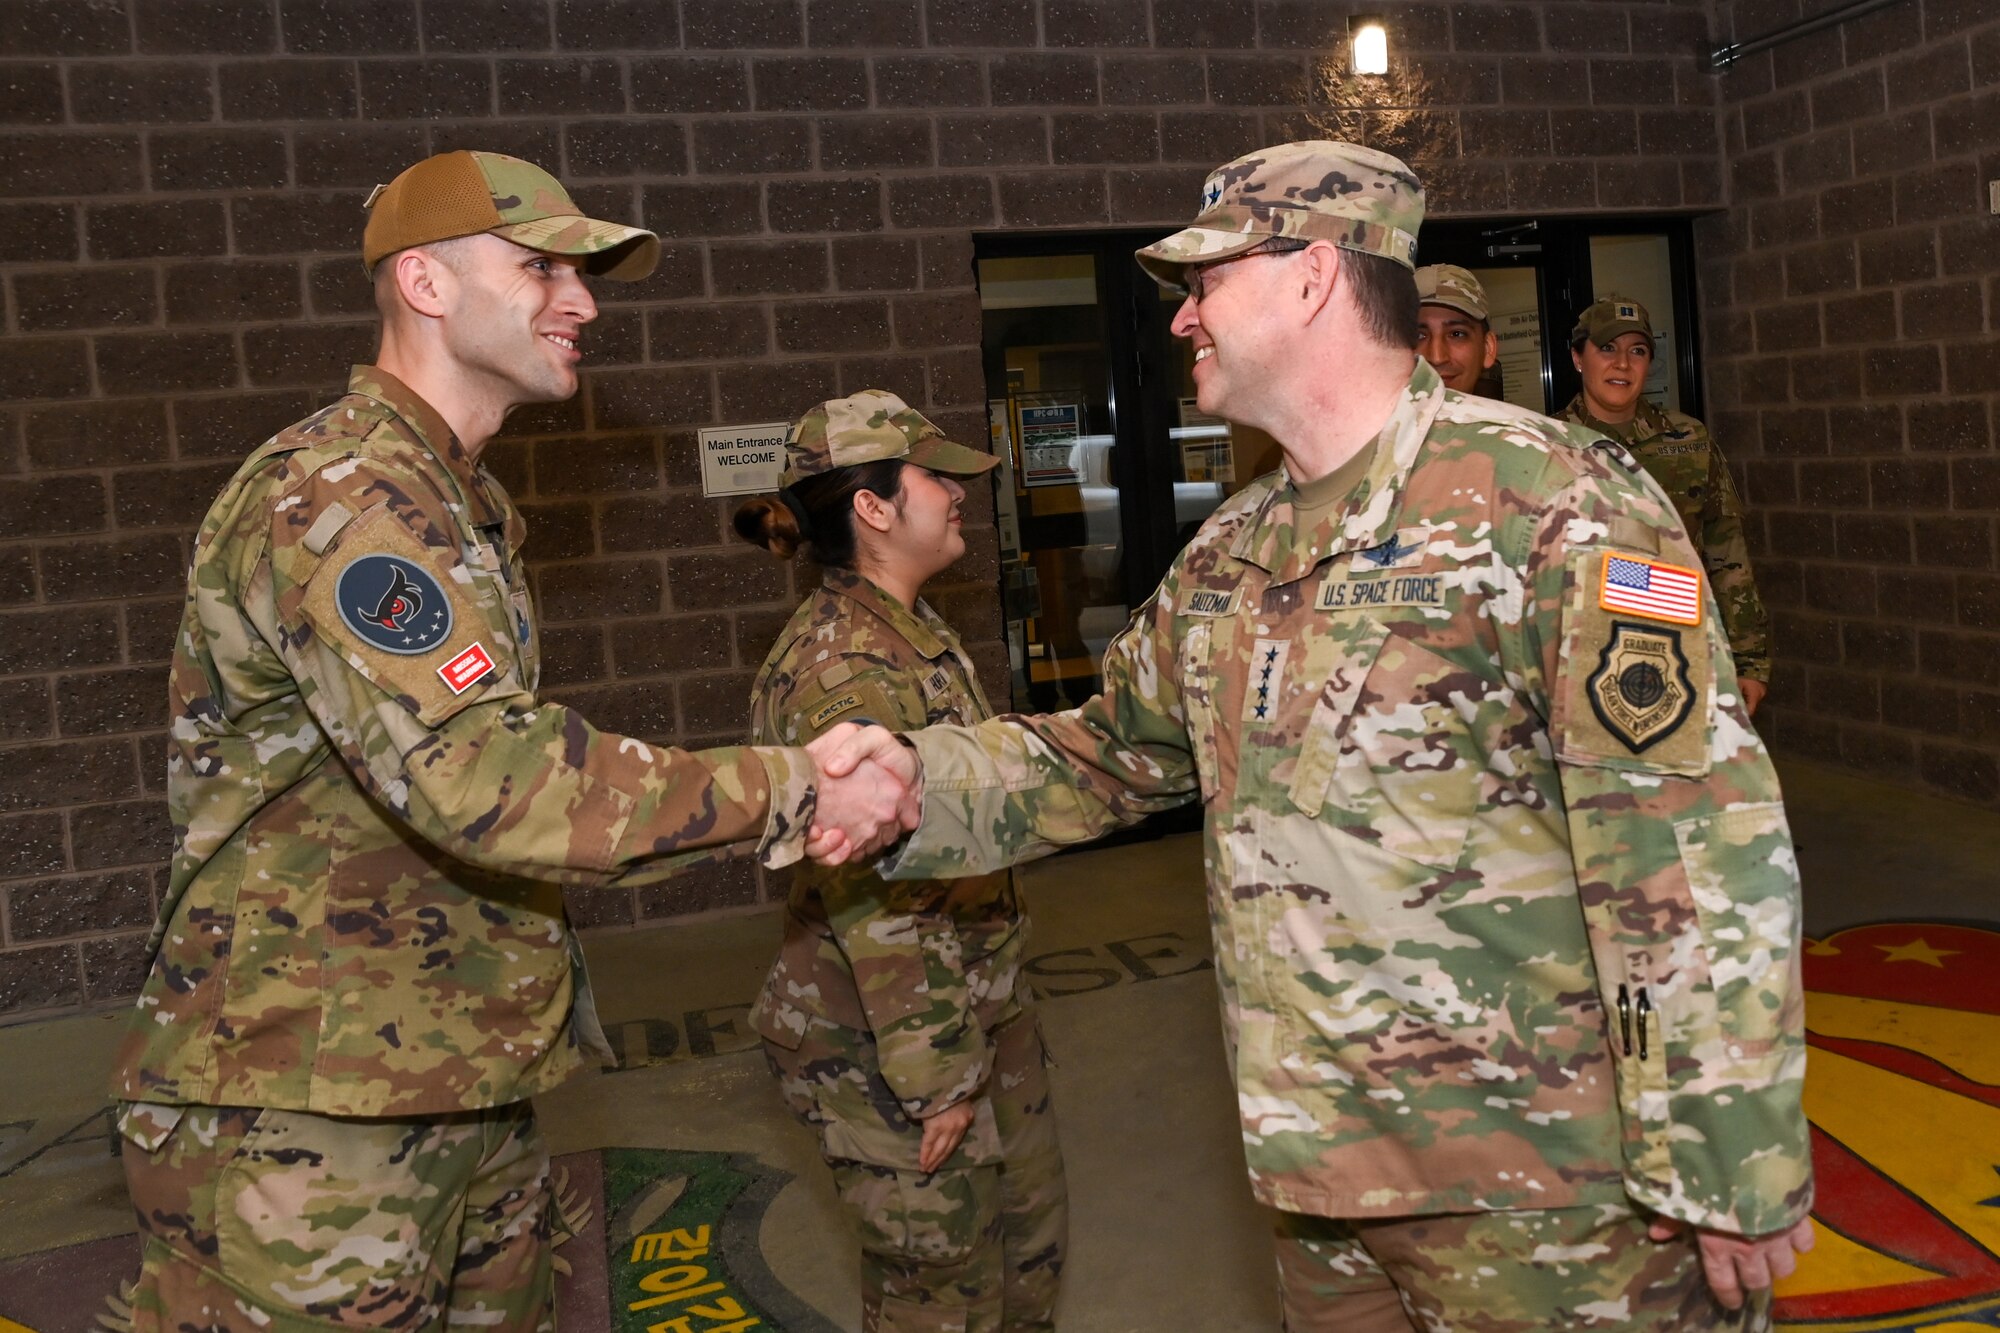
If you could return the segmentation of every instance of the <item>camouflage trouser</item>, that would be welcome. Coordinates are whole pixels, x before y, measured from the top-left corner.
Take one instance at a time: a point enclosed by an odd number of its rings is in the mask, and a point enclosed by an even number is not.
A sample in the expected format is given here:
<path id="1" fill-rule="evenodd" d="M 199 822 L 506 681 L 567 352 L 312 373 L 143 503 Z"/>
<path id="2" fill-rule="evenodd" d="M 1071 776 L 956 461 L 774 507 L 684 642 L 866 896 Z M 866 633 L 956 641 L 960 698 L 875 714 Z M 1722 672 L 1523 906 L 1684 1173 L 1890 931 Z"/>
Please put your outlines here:
<path id="1" fill-rule="evenodd" d="M 872 1035 L 813 1019 L 798 1050 L 764 1044 L 791 1110 L 818 1131 L 841 1198 L 860 1229 L 865 1333 L 1027 1333 L 1050 1329 L 1067 1247 L 1067 1197 L 1041 1038 L 1032 1012 L 1010 1020 L 991 1033 L 994 1069 L 965 1141 L 937 1172 L 925 1174 L 915 1165 L 922 1128 L 905 1117 L 879 1070 Z"/>
<path id="2" fill-rule="evenodd" d="M 123 1164 L 145 1244 L 134 1311 L 134 1333 L 305 1333 L 310 1330 L 475 1328 L 493 1333 L 554 1329 L 549 1161 L 531 1110 L 523 1103 L 485 1111 L 409 1119 L 347 1119 L 265 1108 L 125 1106 Z"/>
<path id="3" fill-rule="evenodd" d="M 1546 1329 L 1667 1330 L 1748 1330 L 1766 1327 L 1767 1299 L 1731 1314 L 1708 1291 L 1691 1234 L 1666 1243 L 1649 1240 L 1646 1221 L 1621 1204 L 1549 1210 L 1443 1215 L 1381 1221 L 1347 1221 L 1286 1213 L 1276 1214 L 1279 1281 L 1286 1333 L 1538 1333 Z"/>

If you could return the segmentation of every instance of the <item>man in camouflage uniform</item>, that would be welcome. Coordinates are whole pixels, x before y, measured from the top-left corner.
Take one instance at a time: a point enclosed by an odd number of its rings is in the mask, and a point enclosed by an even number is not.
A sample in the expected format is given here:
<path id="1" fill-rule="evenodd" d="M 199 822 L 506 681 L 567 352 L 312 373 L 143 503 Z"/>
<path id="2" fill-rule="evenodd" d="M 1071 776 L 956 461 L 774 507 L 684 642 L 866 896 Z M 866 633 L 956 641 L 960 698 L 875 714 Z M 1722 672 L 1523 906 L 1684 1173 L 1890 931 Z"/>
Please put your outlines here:
<path id="1" fill-rule="evenodd" d="M 609 1052 L 594 1014 L 560 887 L 660 875 L 731 846 L 779 865 L 796 858 L 815 799 L 834 817 L 801 751 L 741 748 L 692 754 L 598 732 L 572 710 L 538 700 L 539 644 L 521 553 L 523 521 L 478 456 L 511 407 L 573 394 L 582 329 L 597 313 L 578 270 L 636 280 L 656 262 L 652 233 L 582 217 L 558 183 L 528 162 L 462 151 L 421 162 L 373 197 L 363 246 L 385 320 L 379 365 L 356 367 L 346 396 L 256 448 L 210 510 L 198 537 L 172 670 L 169 789 L 177 846 L 151 967 L 115 1072 L 125 1167 L 145 1242 L 134 1328 L 284 1332 L 339 1327 L 551 1329 L 549 1161 L 526 1099 Z"/>
<path id="2" fill-rule="evenodd" d="M 1420 184 L 1399 160 L 1353 145 L 1317 141 L 1262 150 L 1212 174 L 1195 225 L 1138 253 L 1156 279 L 1189 292 L 1174 329 L 1194 342 L 1201 409 L 1265 429 L 1284 446 L 1285 465 L 1218 509 L 1106 654 L 1101 696 L 1071 712 L 909 733 L 926 787 L 922 823 L 888 868 L 892 876 L 986 873 L 1191 798 L 1203 801 L 1215 953 L 1252 1190 L 1278 1212 L 1280 1294 L 1289 1330 L 1713 1328 L 1810 1242 L 1811 1171 L 1800 1094 L 1804 1062 L 1797 869 L 1774 771 L 1746 716 L 1711 598 L 1672 508 L 1615 447 L 1543 416 L 1449 391 L 1414 353 L 1415 296 L 1408 266 L 1422 211 Z M 818 756 L 831 773 L 862 754 L 893 760 L 895 739 L 864 730 Z M 837 860 L 842 840 L 816 831 L 808 851 Z"/>
<path id="3" fill-rule="evenodd" d="M 1419 303 L 1418 353 L 1435 371 L 1446 388 L 1468 395 L 1477 395 L 1481 381 L 1497 362 L 1498 340 L 1491 328 L 1487 298 L 1476 276 L 1463 267 L 1445 264 L 1421 266 L 1414 271 Z"/>
<path id="4" fill-rule="evenodd" d="M 1672 500 L 1714 592 L 1748 710 L 1754 714 L 1768 687 L 1771 672 L 1770 619 L 1756 588 L 1744 532 L 1742 505 L 1727 463 L 1703 422 L 1681 412 L 1664 410 L 1642 395 L 1656 346 L 1648 311 L 1638 302 L 1613 295 L 1584 310 L 1571 334 L 1572 355 L 1581 373 L 1587 356 L 1597 355 L 1611 372 L 1624 371 L 1618 386 L 1601 399 L 1588 383 L 1559 415 L 1623 444 Z"/>
<path id="5" fill-rule="evenodd" d="M 1029 926 L 1010 871 L 946 880 L 888 883 L 865 864 L 795 871 L 781 950 L 751 1017 L 790 1107 L 814 1132 L 861 1238 L 864 1329 L 884 1333 L 1035 1333 L 1052 1328 L 1067 1244 L 1067 1198 L 1042 1043 L 1022 968 Z M 823 565 L 821 585 L 778 636 L 752 689 L 753 739 L 771 745 L 805 745 L 844 723 L 865 722 L 896 730 L 980 722 L 994 715 L 956 634 L 919 596 L 907 606 L 878 581 L 882 573 L 857 557 L 853 569 Z M 894 394 L 872 390 L 819 405 L 796 421 L 788 438 L 785 486 L 841 468 L 898 458 L 947 477 L 971 478 L 998 466 L 996 457 L 955 443 Z"/>

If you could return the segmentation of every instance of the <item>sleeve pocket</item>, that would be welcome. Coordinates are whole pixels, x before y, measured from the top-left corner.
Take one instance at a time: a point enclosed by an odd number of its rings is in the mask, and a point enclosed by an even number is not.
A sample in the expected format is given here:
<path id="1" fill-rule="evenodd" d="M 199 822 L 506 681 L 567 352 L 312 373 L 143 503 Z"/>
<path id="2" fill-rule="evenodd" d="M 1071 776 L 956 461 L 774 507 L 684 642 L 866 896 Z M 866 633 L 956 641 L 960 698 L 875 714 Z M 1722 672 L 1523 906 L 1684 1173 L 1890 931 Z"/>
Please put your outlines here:
<path id="1" fill-rule="evenodd" d="M 472 589 L 473 571 L 461 560 L 419 541 L 385 504 L 363 513 L 341 532 L 337 546 L 316 563 L 305 584 L 302 612 L 327 653 L 408 708 L 426 728 L 434 728 L 495 691 L 515 661 L 509 630 L 493 625 Z"/>
<path id="2" fill-rule="evenodd" d="M 1796 858 L 1782 804 L 1768 802 L 1676 822 L 1674 832 L 1700 922 L 1725 1058 L 1731 1063 L 1754 1062 L 1784 1053 L 1801 1004 Z"/>

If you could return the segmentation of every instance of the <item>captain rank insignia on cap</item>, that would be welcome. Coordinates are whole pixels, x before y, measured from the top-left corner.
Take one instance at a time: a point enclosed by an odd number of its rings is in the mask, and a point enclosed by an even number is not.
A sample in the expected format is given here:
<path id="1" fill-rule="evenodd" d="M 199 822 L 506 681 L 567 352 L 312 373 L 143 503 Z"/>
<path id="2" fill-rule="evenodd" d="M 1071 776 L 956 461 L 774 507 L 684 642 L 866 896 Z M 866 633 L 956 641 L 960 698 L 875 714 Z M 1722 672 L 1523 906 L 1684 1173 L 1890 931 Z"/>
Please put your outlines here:
<path id="1" fill-rule="evenodd" d="M 1640 318 L 1637 306 L 1631 303 L 1621 302 L 1615 304 L 1614 308 L 1616 317 L 1622 320 L 1636 320 Z"/>

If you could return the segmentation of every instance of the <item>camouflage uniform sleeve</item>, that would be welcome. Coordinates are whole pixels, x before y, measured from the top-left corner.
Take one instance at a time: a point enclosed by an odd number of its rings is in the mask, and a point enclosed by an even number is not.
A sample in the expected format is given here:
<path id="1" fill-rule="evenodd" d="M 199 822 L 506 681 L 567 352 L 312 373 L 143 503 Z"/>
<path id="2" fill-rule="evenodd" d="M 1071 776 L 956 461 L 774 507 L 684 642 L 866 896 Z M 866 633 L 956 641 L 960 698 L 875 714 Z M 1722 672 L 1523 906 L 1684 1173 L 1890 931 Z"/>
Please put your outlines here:
<path id="1" fill-rule="evenodd" d="M 492 585 L 495 577 L 464 562 L 455 523 L 426 481 L 385 462 L 354 460 L 317 469 L 276 504 L 268 552 L 254 567 L 245 602 L 297 681 L 307 707 L 343 762 L 376 800 L 424 840 L 469 863 L 525 877 L 586 884 L 665 876 L 702 861 L 753 850 L 772 866 L 798 858 L 811 814 L 814 770 L 802 752 L 749 746 L 692 753 L 598 731 L 577 712 L 535 699 L 513 663 L 507 598 Z M 386 651 L 357 627 L 366 617 L 343 607 L 343 576 L 358 571 L 346 594 L 368 574 L 396 578 L 447 630 L 429 651 Z M 475 646 L 493 664 L 481 674 L 451 669 Z"/>
<path id="2" fill-rule="evenodd" d="M 1707 569 L 1739 676 L 1768 683 L 1771 675 L 1770 620 L 1755 583 L 1745 535 L 1741 500 L 1723 453 L 1710 441 L 1707 495 L 1703 511 L 1703 544 Z"/>
<path id="3" fill-rule="evenodd" d="M 805 869 L 817 889 L 839 948 L 849 964 L 862 1009 L 875 1039 L 882 1074 L 908 1115 L 923 1119 L 975 1095 L 985 1083 L 991 1067 L 990 1043 L 974 1012 L 959 934 L 944 906 L 947 886 L 936 880 L 889 882 L 868 865 Z M 785 702 L 786 733 L 806 742 L 843 721 L 869 722 L 900 732 L 924 726 L 927 704 L 909 675 L 878 667 L 850 675 L 836 671 L 842 683 L 829 689 L 810 681 Z"/>
<path id="4" fill-rule="evenodd" d="M 1663 501 L 1605 471 L 1568 483 L 1545 510 L 1512 519 L 1495 553 L 1502 587 L 1521 587 L 1524 614 L 1501 627 L 1502 664 L 1532 708 L 1547 718 L 1620 1104 L 1625 1187 L 1639 1207 L 1705 1228 L 1754 1236 L 1781 1230 L 1807 1215 L 1813 1197 L 1809 1146 L 1801 1099 L 1805 1060 L 1798 867 L 1773 767 L 1736 694 L 1732 662 L 1694 553 Z M 1680 567 L 1701 607 L 1699 624 L 1676 623 L 1622 608 L 1606 561 L 1618 557 Z M 1656 530 L 1658 554 L 1631 527 L 1634 518 Z"/>
<path id="5" fill-rule="evenodd" d="M 1102 692 L 1075 710 L 1037 717 L 1008 714 L 971 727 L 932 726 L 910 736 L 923 762 L 925 796 L 923 823 L 881 867 L 888 877 L 959 876 L 990 872 L 1076 844 L 1194 798 L 1198 789 L 1197 770 L 1178 675 L 1174 622 L 1176 573 L 1169 578 L 1106 650 Z"/>

